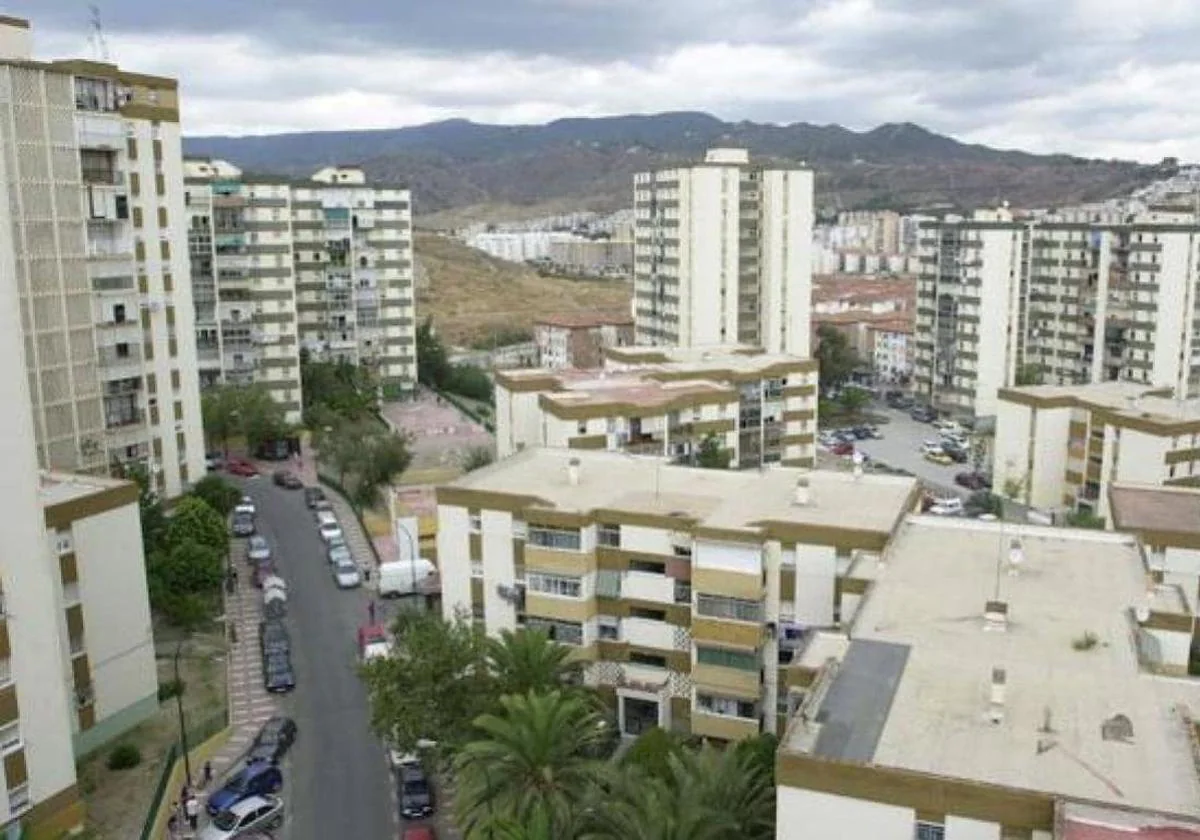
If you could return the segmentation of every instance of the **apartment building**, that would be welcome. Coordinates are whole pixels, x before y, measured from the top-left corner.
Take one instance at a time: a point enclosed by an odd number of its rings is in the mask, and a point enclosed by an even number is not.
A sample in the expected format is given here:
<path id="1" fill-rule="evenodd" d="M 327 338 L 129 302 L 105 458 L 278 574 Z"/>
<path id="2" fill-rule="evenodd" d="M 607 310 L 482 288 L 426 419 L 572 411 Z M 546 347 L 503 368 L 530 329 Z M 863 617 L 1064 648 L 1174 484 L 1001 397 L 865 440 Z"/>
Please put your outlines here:
<path id="1" fill-rule="evenodd" d="M 740 343 L 760 346 L 773 353 L 808 353 L 813 240 L 813 174 L 807 168 L 752 164 L 745 149 L 713 149 L 697 164 L 635 175 L 634 312 L 638 345 L 694 346 Z"/>
<path id="2" fill-rule="evenodd" d="M 810 359 L 762 352 L 755 347 L 667 348 L 609 347 L 605 352 L 604 367 L 585 370 L 514 370 L 495 373 L 497 455 L 502 458 L 527 447 L 546 446 L 607 450 L 672 458 L 683 463 L 693 462 L 705 441 L 714 436 L 733 468 L 755 468 L 769 464 L 811 468 L 815 463 L 815 435 L 817 427 L 817 364 Z"/>
<path id="3" fill-rule="evenodd" d="M 1200 260 L 1200 226 L 1193 208 L 1156 207 L 1131 216 L 1083 209 L 1020 219 L 1006 208 L 977 212 L 971 219 L 951 218 L 922 224 L 922 268 L 918 288 L 916 382 L 935 406 L 952 414 L 994 417 L 997 390 L 1017 384 L 1078 384 L 1120 380 L 1172 388 L 1179 395 L 1191 395 L 1200 383 L 1200 341 L 1192 325 Z"/>
<path id="4" fill-rule="evenodd" d="M 1200 683 L 1173 678 L 1186 670 L 1194 616 L 1174 587 L 1153 584 L 1136 540 L 1124 534 L 911 516 L 888 543 L 855 613 L 838 632 L 817 632 L 806 639 L 789 669 L 791 718 L 777 753 L 777 839 L 794 840 L 816 836 L 836 840 L 1016 840 L 1190 836 L 1161 830 L 1168 825 L 1195 827 L 1200 813 L 1200 784 L 1194 734 Z M 1160 833 L 1133 834 L 1139 826 L 1159 826 Z"/>
<path id="5" fill-rule="evenodd" d="M 176 497 L 203 471 L 203 446 L 186 247 L 177 84 L 175 80 L 128 72 L 113 65 L 87 61 L 33 62 L 27 21 L 10 18 L 0 25 L 0 143 L 9 161 L 2 189 L 17 228 L 11 246 L 16 269 L 25 359 L 31 384 L 39 462 L 47 468 L 104 472 L 116 464 L 140 463 L 154 476 L 160 492 Z"/>
<path id="6" fill-rule="evenodd" d="M 913 329 L 911 316 L 898 318 L 875 320 L 867 324 L 868 343 L 874 376 L 879 383 L 908 383 L 913 371 L 912 355 L 913 349 Z"/>
<path id="7" fill-rule="evenodd" d="M 1030 386 L 999 391 L 993 466 L 994 486 L 1001 492 L 1007 487 L 1018 499 L 1043 510 L 1084 510 L 1108 518 L 1108 488 L 1115 482 L 1156 485 L 1200 483 L 1200 400 L 1176 400 L 1169 389 L 1153 389 L 1131 382 L 1110 382 L 1078 386 Z"/>
<path id="8" fill-rule="evenodd" d="M 1163 585 L 1177 588 L 1194 614 L 1200 609 L 1200 489 L 1176 486 L 1168 487 L 1149 485 L 1113 483 L 1107 488 L 1109 528 L 1136 536 L 1144 548 L 1148 567 L 1155 580 Z"/>
<path id="9" fill-rule="evenodd" d="M 196 311 L 196 340 L 203 385 L 263 383 L 286 409 L 291 423 L 299 421 L 302 403 L 299 363 L 302 349 L 314 358 L 370 365 L 376 370 L 384 397 L 392 399 L 412 394 L 416 379 L 415 330 L 410 193 L 405 189 L 367 183 L 361 168 L 349 166 L 326 167 L 303 182 L 245 177 L 238 168 L 222 160 L 190 159 L 186 162 L 190 244 Z"/>
<path id="10" fill-rule="evenodd" d="M 520 626 L 543 629 L 585 663 L 585 681 L 613 699 L 623 734 L 635 735 L 653 725 L 728 742 L 780 730 L 780 710 L 786 713 L 787 690 L 780 678 L 802 628 L 833 626 L 856 609 L 863 582 L 857 570 L 872 565 L 900 520 L 920 502 L 917 482 L 909 478 L 776 468 L 744 472 L 689 468 L 612 452 L 530 448 L 437 489 L 438 545 L 444 613 L 470 612 L 493 634 Z"/>
<path id="11" fill-rule="evenodd" d="M 634 338 L 634 321 L 631 315 L 572 313 L 541 316 L 533 322 L 534 339 L 537 349 L 539 367 L 554 370 L 566 368 L 598 368 L 603 363 L 603 353 L 606 348 L 632 345 Z"/>

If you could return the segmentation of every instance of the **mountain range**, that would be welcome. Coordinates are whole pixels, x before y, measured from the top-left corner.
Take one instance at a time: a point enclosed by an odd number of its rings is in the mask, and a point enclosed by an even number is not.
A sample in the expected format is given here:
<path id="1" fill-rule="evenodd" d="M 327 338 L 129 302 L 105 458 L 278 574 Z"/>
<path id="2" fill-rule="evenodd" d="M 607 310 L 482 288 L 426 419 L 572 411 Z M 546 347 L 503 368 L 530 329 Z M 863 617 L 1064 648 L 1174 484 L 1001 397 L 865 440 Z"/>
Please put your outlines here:
<path id="1" fill-rule="evenodd" d="M 1042 207 L 1114 197 L 1171 172 L 1169 166 L 1087 159 L 1066 155 L 1041 155 L 964 143 L 910 123 L 889 123 L 861 133 L 836 125 L 726 122 L 705 113 L 677 112 L 649 115 L 562 119 L 543 125 L 489 125 L 458 119 L 399 129 L 306 132 L 248 137 L 202 136 L 184 138 L 184 154 L 226 159 L 248 172 L 301 176 L 331 163 L 359 163 L 371 179 L 410 186 L 419 215 L 477 206 L 611 210 L 630 205 L 632 173 L 696 159 L 713 146 L 745 147 L 758 159 L 808 163 L 816 173 L 817 208 L 823 213 L 860 208 L 969 208 L 1007 201 L 1017 206 Z"/>

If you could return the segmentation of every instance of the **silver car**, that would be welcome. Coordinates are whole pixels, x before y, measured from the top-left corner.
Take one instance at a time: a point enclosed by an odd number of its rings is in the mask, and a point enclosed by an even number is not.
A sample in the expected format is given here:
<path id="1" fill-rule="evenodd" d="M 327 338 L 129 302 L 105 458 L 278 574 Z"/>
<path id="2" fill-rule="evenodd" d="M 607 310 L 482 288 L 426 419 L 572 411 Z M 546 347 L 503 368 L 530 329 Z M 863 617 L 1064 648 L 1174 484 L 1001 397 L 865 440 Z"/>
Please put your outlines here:
<path id="1" fill-rule="evenodd" d="M 257 535 L 250 538 L 247 545 L 247 556 L 250 561 L 257 563 L 265 562 L 271 559 L 272 552 L 269 544 L 265 537 Z"/>
<path id="2" fill-rule="evenodd" d="M 330 547 L 327 553 L 330 564 L 335 566 L 344 563 L 353 563 L 353 557 L 348 547 L 344 543 L 342 544 Z"/>
<path id="3" fill-rule="evenodd" d="M 209 825 L 204 828 L 197 837 L 197 840 L 231 840 L 249 835 L 253 832 L 276 828 L 282 824 L 284 817 L 282 800 L 275 796 L 251 796 L 216 814 Z"/>
<path id="4" fill-rule="evenodd" d="M 361 575 L 357 565 L 351 562 L 344 562 L 334 565 L 334 577 L 338 587 L 342 589 L 346 589 L 358 587 L 361 583 Z"/>

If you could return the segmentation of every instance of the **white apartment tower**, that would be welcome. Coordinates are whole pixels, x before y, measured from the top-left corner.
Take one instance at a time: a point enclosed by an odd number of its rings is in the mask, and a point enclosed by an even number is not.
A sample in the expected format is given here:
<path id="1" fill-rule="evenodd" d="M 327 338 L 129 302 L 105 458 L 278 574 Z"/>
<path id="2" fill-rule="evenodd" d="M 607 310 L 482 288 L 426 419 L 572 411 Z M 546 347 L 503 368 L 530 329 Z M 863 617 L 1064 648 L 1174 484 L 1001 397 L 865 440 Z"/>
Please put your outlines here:
<path id="1" fill-rule="evenodd" d="M 12 242 L 25 361 L 32 397 L 38 459 L 44 467 L 98 473 L 120 464 L 141 463 L 154 477 L 159 491 L 177 497 L 203 472 L 203 446 L 187 258 L 177 83 L 170 79 L 127 72 L 111 64 L 82 61 L 32 62 L 28 22 L 10 18 L 0 20 L 0 141 L 7 166 L 2 189 L 14 222 Z"/>
<path id="2" fill-rule="evenodd" d="M 1200 330 L 1192 328 L 1200 282 L 1200 222 L 1191 208 L 1160 207 L 1135 215 L 1112 217 L 1085 211 L 1065 211 L 1037 218 L 1019 219 L 1006 209 L 978 212 L 970 219 L 951 218 L 922 224 L 922 270 L 918 285 L 915 370 L 916 387 L 940 410 L 979 417 L 996 416 L 998 389 L 1027 384 L 1070 385 L 1119 380 L 1172 389 L 1180 399 L 1195 394 L 1200 384 Z"/>
<path id="3" fill-rule="evenodd" d="M 634 309 L 637 344 L 687 347 L 736 343 L 760 346 L 767 352 L 809 355 L 813 205 L 813 174 L 807 168 L 752 165 L 745 149 L 713 149 L 701 163 L 635 175 Z"/>
<path id="4" fill-rule="evenodd" d="M 287 409 L 289 421 L 299 421 L 302 403 L 299 367 L 301 349 L 320 360 L 343 360 L 375 369 L 384 399 L 410 396 L 417 382 L 410 194 L 407 189 L 370 184 L 357 166 L 326 167 L 303 182 L 277 178 L 248 178 L 226 161 L 197 159 L 187 161 L 189 221 L 202 385 L 264 383 Z"/>

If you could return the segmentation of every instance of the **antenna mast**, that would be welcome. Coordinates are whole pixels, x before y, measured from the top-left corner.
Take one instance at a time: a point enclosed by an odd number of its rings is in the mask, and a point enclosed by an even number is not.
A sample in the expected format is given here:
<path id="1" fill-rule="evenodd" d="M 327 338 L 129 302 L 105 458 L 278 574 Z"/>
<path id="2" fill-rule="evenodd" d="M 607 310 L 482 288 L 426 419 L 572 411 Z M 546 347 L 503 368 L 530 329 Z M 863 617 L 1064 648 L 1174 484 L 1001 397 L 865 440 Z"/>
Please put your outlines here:
<path id="1" fill-rule="evenodd" d="M 90 17 L 90 32 L 89 41 L 93 56 L 96 60 L 108 63 L 110 59 L 108 47 L 103 33 L 101 17 L 99 6 L 92 3 L 89 7 Z"/>

